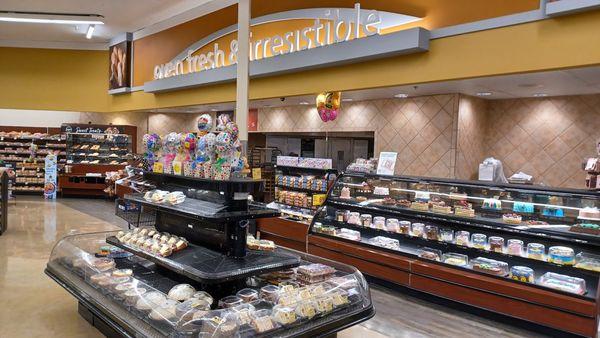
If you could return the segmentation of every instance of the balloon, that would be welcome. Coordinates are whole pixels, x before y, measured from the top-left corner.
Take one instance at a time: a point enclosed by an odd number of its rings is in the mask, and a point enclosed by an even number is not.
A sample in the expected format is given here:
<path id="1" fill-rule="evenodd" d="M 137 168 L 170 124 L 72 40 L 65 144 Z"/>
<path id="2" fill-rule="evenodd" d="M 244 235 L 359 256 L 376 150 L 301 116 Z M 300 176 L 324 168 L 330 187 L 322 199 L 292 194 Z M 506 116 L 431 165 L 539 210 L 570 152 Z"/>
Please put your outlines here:
<path id="1" fill-rule="evenodd" d="M 317 96 L 316 103 L 319 116 L 323 122 L 332 121 L 336 119 L 340 109 L 341 105 L 341 92 L 323 92 Z"/>
<path id="2" fill-rule="evenodd" d="M 202 114 L 198 119 L 197 126 L 198 130 L 202 132 L 210 132 L 210 129 L 211 131 L 213 125 L 212 118 L 210 114 Z"/>
<path id="3" fill-rule="evenodd" d="M 215 152 L 220 155 L 225 155 L 232 149 L 234 142 L 234 141 L 231 134 L 227 132 L 222 132 L 217 135 L 215 142 Z"/>
<path id="4" fill-rule="evenodd" d="M 195 134 L 191 133 L 187 133 L 183 138 L 183 145 L 185 150 L 194 153 L 197 145 L 197 139 Z"/>
<path id="5" fill-rule="evenodd" d="M 169 154 L 175 154 L 179 149 L 181 145 L 181 138 L 179 134 L 174 132 L 170 132 L 166 137 L 163 144 L 165 151 Z"/>
<path id="6" fill-rule="evenodd" d="M 221 131 L 225 130 L 225 125 L 226 127 L 227 123 L 231 122 L 230 116 L 227 114 L 222 114 L 218 116 L 217 121 L 217 128 L 215 128 L 219 131 Z"/>
<path id="7" fill-rule="evenodd" d="M 230 133 L 233 138 L 233 139 L 237 139 L 239 134 L 239 130 L 237 124 L 233 122 L 229 122 L 225 124 L 224 131 Z"/>

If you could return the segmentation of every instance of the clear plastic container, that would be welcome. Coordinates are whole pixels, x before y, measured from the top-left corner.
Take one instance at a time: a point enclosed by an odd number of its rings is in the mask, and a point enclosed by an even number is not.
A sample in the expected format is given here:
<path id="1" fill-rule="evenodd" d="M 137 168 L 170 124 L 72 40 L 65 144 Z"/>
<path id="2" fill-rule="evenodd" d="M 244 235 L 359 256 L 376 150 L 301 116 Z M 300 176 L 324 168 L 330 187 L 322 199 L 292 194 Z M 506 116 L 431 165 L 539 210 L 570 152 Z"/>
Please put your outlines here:
<path id="1" fill-rule="evenodd" d="M 487 236 L 484 234 L 476 233 L 472 235 L 471 240 L 471 246 L 474 248 L 486 250 L 487 248 Z"/>
<path id="2" fill-rule="evenodd" d="M 415 237 L 419 237 L 423 238 L 425 234 L 425 225 L 422 223 L 413 223 L 412 226 L 411 231 L 411 235 Z"/>
<path id="3" fill-rule="evenodd" d="M 439 240 L 440 235 L 439 234 L 439 229 L 437 226 L 431 225 L 427 225 L 425 228 L 425 238 L 429 240 L 435 240 L 435 241 Z"/>
<path id="4" fill-rule="evenodd" d="M 240 305 L 244 303 L 244 302 L 241 297 L 236 296 L 233 295 L 222 298 L 218 303 L 219 308 L 232 308 L 238 305 Z"/>
<path id="5" fill-rule="evenodd" d="M 259 296 L 259 298 L 269 301 L 274 303 L 277 302 L 279 290 L 281 289 L 277 286 L 273 285 L 266 285 L 260 289 Z"/>
<path id="6" fill-rule="evenodd" d="M 548 272 L 541 276 L 539 283 L 540 285 L 559 290 L 571 293 L 582 295 L 587 292 L 585 280 L 579 278 L 555 273 L 551 272 Z"/>
<path id="7" fill-rule="evenodd" d="M 272 319 L 280 325 L 285 326 L 290 325 L 294 323 L 298 320 L 294 307 L 285 306 L 281 305 L 276 305 L 272 310 Z"/>
<path id="8" fill-rule="evenodd" d="M 297 278 L 305 282 L 312 283 L 319 282 L 327 279 L 335 273 L 335 269 L 327 265 L 316 263 L 318 264 L 313 264 L 303 265 L 297 268 Z"/>
<path id="9" fill-rule="evenodd" d="M 372 215 L 368 214 L 363 214 L 359 217 L 361 218 L 361 222 L 362 226 L 367 227 L 371 227 L 373 220 Z"/>
<path id="10" fill-rule="evenodd" d="M 348 214 L 348 218 L 347 223 L 357 225 L 361 225 L 362 223 L 361 224 L 360 214 L 357 212 L 351 212 Z"/>
<path id="11" fill-rule="evenodd" d="M 184 301 L 188 299 L 192 298 L 196 291 L 194 287 L 188 284 L 179 284 L 172 287 L 168 293 L 168 298 L 178 301 Z"/>
<path id="12" fill-rule="evenodd" d="M 376 236 L 370 240 L 370 243 L 377 246 L 393 250 L 399 250 L 400 248 L 399 242 L 398 240 L 382 236 Z"/>
<path id="13" fill-rule="evenodd" d="M 549 248 L 547 260 L 549 262 L 561 265 L 575 265 L 575 254 L 573 249 L 569 247 L 559 246 L 553 246 Z"/>
<path id="14" fill-rule="evenodd" d="M 450 243 L 454 242 L 454 230 L 450 229 L 441 229 L 440 232 L 440 237 L 441 241 L 445 242 Z"/>
<path id="15" fill-rule="evenodd" d="M 455 242 L 457 245 L 466 246 L 470 246 L 470 233 L 467 231 L 457 231 L 455 235 Z"/>
<path id="16" fill-rule="evenodd" d="M 543 244 L 535 243 L 528 243 L 527 248 L 527 257 L 533 259 L 545 261 L 546 260 L 545 255 L 545 247 Z"/>
<path id="17" fill-rule="evenodd" d="M 373 222 L 372 226 L 373 228 L 382 230 L 385 229 L 385 217 L 377 216 L 373 218 Z"/>
<path id="18" fill-rule="evenodd" d="M 593 271 L 600 272 L 600 256 L 582 252 L 577 255 L 575 259 L 576 262 L 575 267 L 581 269 Z"/>
<path id="19" fill-rule="evenodd" d="M 393 218 L 391 218 L 386 220 L 386 230 L 389 232 L 397 233 L 400 232 L 399 221 L 400 220 Z"/>
<path id="20" fill-rule="evenodd" d="M 345 222 L 347 217 L 346 215 L 348 212 L 349 211 L 341 210 L 337 210 L 336 212 L 335 210 L 335 215 L 336 221 L 341 222 Z"/>
<path id="21" fill-rule="evenodd" d="M 504 251 L 504 238 L 496 236 L 490 236 L 488 240 L 488 242 L 489 250 L 493 252 L 503 253 Z"/>
<path id="22" fill-rule="evenodd" d="M 516 239 L 509 239 L 507 242 L 507 253 L 511 255 L 518 256 L 523 256 L 524 254 L 524 243 L 522 240 Z"/>
<path id="23" fill-rule="evenodd" d="M 271 315 L 271 311 L 267 310 L 260 310 L 254 311 L 251 315 L 251 325 L 256 333 L 261 334 L 271 331 L 277 328 L 278 324 L 272 319 Z"/>
<path id="24" fill-rule="evenodd" d="M 508 275 L 509 265 L 505 262 L 499 261 L 482 257 L 478 257 L 470 261 L 471 268 L 476 271 L 494 275 L 499 276 L 504 276 Z"/>
<path id="25" fill-rule="evenodd" d="M 408 235 L 410 234 L 411 224 L 409 221 L 400 221 L 399 224 L 399 233 L 403 234 Z"/>
<path id="26" fill-rule="evenodd" d="M 448 264 L 452 265 L 465 267 L 467 266 L 469 261 L 468 256 L 462 254 L 449 252 L 451 253 L 447 253 L 443 254 L 442 258 L 442 262 Z"/>
<path id="27" fill-rule="evenodd" d="M 254 289 L 250 288 L 245 288 L 239 291 L 235 294 L 239 297 L 245 302 L 248 303 L 258 299 L 258 291 Z"/>
<path id="28" fill-rule="evenodd" d="M 511 279 L 527 283 L 534 283 L 535 281 L 535 275 L 534 270 L 528 267 L 522 266 L 512 266 L 510 272 L 510 277 Z"/>
<path id="29" fill-rule="evenodd" d="M 418 257 L 430 260 L 439 261 L 441 261 L 442 253 L 440 250 L 425 247 L 420 249 L 419 249 L 417 253 Z"/>
<path id="30" fill-rule="evenodd" d="M 337 233 L 336 236 L 338 237 L 345 238 L 350 240 L 359 241 L 361 240 L 361 233 L 358 231 L 350 229 L 345 228 L 341 228 Z"/>

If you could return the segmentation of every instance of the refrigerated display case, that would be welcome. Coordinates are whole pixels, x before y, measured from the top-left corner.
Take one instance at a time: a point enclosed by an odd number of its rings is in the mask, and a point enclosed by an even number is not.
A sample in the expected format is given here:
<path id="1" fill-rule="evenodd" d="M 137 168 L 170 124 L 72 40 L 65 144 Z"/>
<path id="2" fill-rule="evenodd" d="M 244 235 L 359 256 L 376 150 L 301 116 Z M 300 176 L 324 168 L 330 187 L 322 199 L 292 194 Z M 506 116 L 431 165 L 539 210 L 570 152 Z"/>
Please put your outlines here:
<path id="1" fill-rule="evenodd" d="M 281 245 L 300 251 L 306 251 L 306 240 L 308 228 L 317 209 L 325 200 L 327 193 L 338 173 L 336 169 L 331 169 L 331 160 L 314 158 L 308 159 L 286 156 L 278 156 L 279 164 L 275 166 L 274 189 L 274 201 L 266 206 L 280 211 L 282 215 L 276 219 L 258 220 L 257 225 L 261 238 L 272 240 Z M 286 158 L 295 162 L 285 162 Z"/>
<path id="2" fill-rule="evenodd" d="M 163 337 L 296 337 L 326 336 L 374 316 L 368 285 L 360 272 L 351 266 L 287 249 L 273 247 L 268 250 L 255 250 L 248 247 L 246 235 L 248 220 L 279 215 L 276 211 L 248 202 L 248 193 L 261 188 L 262 182 L 248 179 L 219 181 L 145 172 L 145 179 L 152 180 L 158 189 L 180 192 L 187 197 L 174 204 L 164 203 L 141 194 L 125 195 L 124 201 L 138 206 L 128 210 L 144 213 L 154 219 L 153 226 L 120 231 L 73 235 L 65 237 L 55 245 L 45 272 L 78 299 L 80 313 L 107 335 L 129 337 L 140 336 Z"/>
<path id="3" fill-rule="evenodd" d="M 414 177 L 381 176 L 357 173 L 341 175 L 332 188 L 324 205 L 315 216 L 309 232 L 307 252 L 355 265 L 366 274 L 430 294 L 543 325 L 555 329 L 586 336 L 595 335 L 598 327 L 597 316 L 599 272 L 597 253 L 600 247 L 600 236 L 592 232 L 600 223 L 600 195 L 586 190 L 556 189 L 543 187 Z M 351 221 L 351 214 L 358 214 L 359 222 Z M 361 233 L 351 237 L 347 235 L 349 230 Z"/>

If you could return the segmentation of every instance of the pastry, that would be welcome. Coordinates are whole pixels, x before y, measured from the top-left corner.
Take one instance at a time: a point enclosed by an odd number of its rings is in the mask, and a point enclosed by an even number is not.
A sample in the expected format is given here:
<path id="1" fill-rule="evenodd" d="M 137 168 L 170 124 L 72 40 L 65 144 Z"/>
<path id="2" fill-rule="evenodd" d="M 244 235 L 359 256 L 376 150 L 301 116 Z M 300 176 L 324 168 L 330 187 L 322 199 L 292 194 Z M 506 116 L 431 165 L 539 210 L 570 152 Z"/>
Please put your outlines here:
<path id="1" fill-rule="evenodd" d="M 516 239 L 509 239 L 507 243 L 507 253 L 511 255 L 520 256 L 524 255 L 523 254 L 524 247 L 524 243 L 522 240 Z"/>
<path id="2" fill-rule="evenodd" d="M 425 228 L 425 238 L 431 240 L 435 240 L 435 241 L 439 240 L 439 230 L 437 226 L 429 225 L 428 224 Z"/>
<path id="3" fill-rule="evenodd" d="M 429 209 L 429 203 L 427 202 L 422 202 L 416 201 L 411 203 L 410 208 L 414 210 L 424 211 L 428 211 Z"/>
<path id="4" fill-rule="evenodd" d="M 473 259 L 470 263 L 473 270 L 489 274 L 500 276 L 506 276 L 508 273 L 508 264 L 505 262 L 498 261 L 481 257 Z"/>
<path id="5" fill-rule="evenodd" d="M 92 267 L 98 271 L 103 272 L 114 268 L 115 267 L 115 263 L 113 259 L 107 258 L 97 258 L 91 261 L 91 263 Z"/>
<path id="6" fill-rule="evenodd" d="M 549 262 L 561 265 L 574 265 L 575 261 L 574 257 L 575 257 L 573 249 L 568 247 L 560 246 L 554 246 L 549 248 L 548 253 L 548 262 Z"/>
<path id="7" fill-rule="evenodd" d="M 212 296 L 208 293 L 204 291 L 198 291 L 191 297 L 194 298 L 195 298 L 206 301 L 209 305 L 210 306 L 213 304 L 214 300 Z"/>
<path id="8" fill-rule="evenodd" d="M 397 200 L 396 204 L 399 206 L 404 207 L 410 207 L 412 203 L 411 201 L 404 199 L 400 200 Z"/>
<path id="9" fill-rule="evenodd" d="M 351 197 L 350 193 L 350 189 L 347 187 L 343 187 L 341 190 L 340 194 L 340 198 L 345 199 L 350 199 Z"/>
<path id="10" fill-rule="evenodd" d="M 189 321 L 193 319 L 193 315 L 198 311 L 206 311 L 210 310 L 210 304 L 203 300 L 196 298 L 191 298 L 177 305 L 175 311 L 176 316 L 183 321 Z"/>
<path id="11" fill-rule="evenodd" d="M 102 284 L 106 284 L 104 282 L 109 280 L 111 276 L 110 273 L 100 273 L 90 276 L 90 281 L 92 285 L 97 287 L 100 286 L 101 282 Z"/>
<path id="12" fill-rule="evenodd" d="M 236 306 L 232 308 L 232 310 L 235 314 L 237 318 L 236 318 L 239 324 L 244 325 L 250 325 L 252 321 L 253 317 L 256 312 L 256 310 L 253 305 L 245 303 L 246 304 L 241 304 Z"/>
<path id="13" fill-rule="evenodd" d="M 471 246 L 474 248 L 485 250 L 487 247 L 487 236 L 484 234 L 476 233 L 472 235 L 471 240 Z"/>
<path id="14" fill-rule="evenodd" d="M 364 202 L 368 200 L 367 197 L 361 196 L 359 196 L 354 199 L 358 202 Z"/>
<path id="15" fill-rule="evenodd" d="M 469 218 L 475 217 L 475 212 L 471 204 L 466 201 L 459 201 L 455 203 L 454 208 L 454 213 L 456 216 L 465 217 L 471 217 Z"/>
<path id="16" fill-rule="evenodd" d="M 149 318 L 156 321 L 174 322 L 176 317 L 176 306 L 179 304 L 175 301 L 171 300 L 167 300 L 152 309 L 149 315 Z"/>
<path id="17" fill-rule="evenodd" d="M 540 278 L 539 284 L 547 287 L 563 291 L 582 295 L 586 293 L 586 285 L 583 279 L 555 273 L 548 272 Z"/>
<path id="18" fill-rule="evenodd" d="M 315 303 L 316 305 L 316 309 L 319 313 L 324 314 L 328 313 L 332 311 L 333 311 L 334 306 L 332 297 L 328 296 L 324 296 L 317 299 Z"/>
<path id="19" fill-rule="evenodd" d="M 166 244 L 163 244 L 160 249 L 159 251 L 159 255 L 163 257 L 167 257 L 171 255 L 172 254 L 172 250 L 170 246 Z"/>
<path id="20" fill-rule="evenodd" d="M 460 254 L 456 253 L 447 253 L 442 256 L 442 262 L 448 264 L 458 266 L 467 266 L 468 264 L 468 257 L 465 255 Z"/>
<path id="21" fill-rule="evenodd" d="M 585 207 L 579 210 L 578 218 L 580 219 L 589 220 L 600 220 L 600 210 L 596 207 Z"/>
<path id="22" fill-rule="evenodd" d="M 146 312 L 150 312 L 154 308 L 166 301 L 166 297 L 162 293 L 155 291 L 145 293 L 143 296 L 140 296 L 135 305 L 135 308 L 140 311 Z"/>
<path id="23" fill-rule="evenodd" d="M 378 229 L 382 230 L 385 229 L 385 217 L 377 216 L 373 218 L 372 228 Z"/>
<path id="24" fill-rule="evenodd" d="M 259 243 L 259 250 L 266 251 L 274 251 L 276 248 L 275 244 L 273 241 L 267 240 L 260 240 Z"/>
<path id="25" fill-rule="evenodd" d="M 266 285 L 260 289 L 259 296 L 259 298 L 269 301 L 274 303 L 277 302 L 278 297 L 279 287 L 274 285 Z"/>
<path id="26" fill-rule="evenodd" d="M 399 224 L 399 229 L 398 233 L 406 235 L 409 235 L 410 233 L 411 223 L 408 221 L 400 221 Z"/>
<path id="27" fill-rule="evenodd" d="M 425 225 L 422 223 L 413 223 L 412 226 L 411 231 L 411 235 L 415 237 L 424 237 Z"/>
<path id="28" fill-rule="evenodd" d="M 491 236 L 490 235 L 488 244 L 489 246 L 489 250 L 493 252 L 503 253 L 504 251 L 504 238 L 495 236 Z"/>
<path id="29" fill-rule="evenodd" d="M 438 202 L 432 203 L 432 206 L 431 211 L 437 213 L 447 214 L 451 214 L 452 213 L 452 209 L 450 206 L 446 206 L 445 203 L 446 202 L 440 201 Z"/>
<path id="30" fill-rule="evenodd" d="M 527 283 L 534 283 L 535 281 L 535 277 L 533 269 L 523 266 L 513 266 L 510 271 L 510 276 L 509 276 L 511 279 Z"/>
<path id="31" fill-rule="evenodd" d="M 526 225 L 531 226 L 548 225 L 548 223 L 544 221 L 534 220 L 528 220 L 524 222 Z"/>
<path id="32" fill-rule="evenodd" d="M 189 299 L 192 298 L 196 291 L 194 287 L 188 284 L 178 284 L 171 288 L 168 293 L 168 298 L 171 299 L 178 301 L 184 301 Z"/>
<path id="33" fill-rule="evenodd" d="M 357 212 L 350 212 L 350 213 L 348 216 L 347 224 L 348 223 L 350 224 L 361 225 L 360 214 Z"/>
<path id="34" fill-rule="evenodd" d="M 441 256 L 439 250 L 438 250 L 426 248 L 419 250 L 418 257 L 430 260 L 439 261 L 441 260 Z"/>
<path id="35" fill-rule="evenodd" d="M 372 221 L 372 216 L 369 214 L 364 214 L 360 215 L 360 217 L 362 226 L 367 227 L 371 227 Z"/>
<path id="36" fill-rule="evenodd" d="M 244 302 L 248 303 L 250 302 L 258 299 L 258 291 L 255 290 L 250 288 L 246 288 L 237 292 L 236 295 L 241 298 Z"/>
<path id="37" fill-rule="evenodd" d="M 509 224 L 521 224 L 522 220 L 522 216 L 512 213 L 508 213 L 510 214 L 504 214 L 502 220 L 503 218 L 503 222 Z"/>
<path id="38" fill-rule="evenodd" d="M 543 244 L 535 243 L 528 243 L 527 248 L 527 257 L 532 259 L 541 260 L 545 260 L 545 247 Z"/>
<path id="39" fill-rule="evenodd" d="M 144 288 L 140 288 L 134 287 L 124 292 L 123 297 L 124 295 L 125 303 L 128 305 L 135 305 L 140 298 L 145 295 L 146 291 L 148 291 Z"/>
<path id="40" fill-rule="evenodd" d="M 385 205 L 392 206 L 396 204 L 396 201 L 392 198 L 388 196 L 386 196 L 383 200 L 383 205 Z"/>
<path id="41" fill-rule="evenodd" d="M 593 271 L 600 272 L 600 256 L 584 253 L 579 253 L 576 257 L 576 262 L 575 267 L 581 269 Z"/>
<path id="42" fill-rule="evenodd" d="M 295 310 L 296 313 L 299 317 L 309 319 L 313 318 L 316 314 L 317 313 L 316 308 L 316 304 L 312 301 L 303 301 L 305 302 L 300 302 L 297 306 Z"/>
<path id="43" fill-rule="evenodd" d="M 242 299 L 240 297 L 231 295 L 233 296 L 228 296 L 223 298 L 219 301 L 218 306 L 221 308 L 231 308 L 244 303 Z"/>
<path id="44" fill-rule="evenodd" d="M 579 223 L 581 224 L 576 224 L 570 227 L 569 231 L 573 232 L 584 233 L 598 236 L 599 234 L 600 236 L 600 225 L 592 223 Z"/>
<path id="45" fill-rule="evenodd" d="M 261 333 L 269 331 L 274 329 L 275 328 L 272 321 L 270 316 L 266 315 L 263 316 L 252 318 L 252 326 L 257 333 Z"/>
<path id="46" fill-rule="evenodd" d="M 483 209 L 494 210 L 500 210 L 502 209 L 501 205 L 501 201 L 497 199 L 491 198 L 485 198 L 483 202 L 482 207 Z"/>
<path id="47" fill-rule="evenodd" d="M 451 229 L 441 229 L 440 232 L 440 240 L 444 242 L 451 243 L 454 241 L 454 231 Z"/>
<path id="48" fill-rule="evenodd" d="M 273 308 L 273 319 L 278 323 L 281 325 L 288 325 L 293 323 L 296 322 L 297 318 L 296 319 L 296 314 L 293 308 L 279 305 L 278 305 Z"/>
<path id="49" fill-rule="evenodd" d="M 534 206 L 532 203 L 526 202 L 515 201 L 513 204 L 513 210 L 514 212 L 525 213 L 533 213 L 534 211 Z"/>

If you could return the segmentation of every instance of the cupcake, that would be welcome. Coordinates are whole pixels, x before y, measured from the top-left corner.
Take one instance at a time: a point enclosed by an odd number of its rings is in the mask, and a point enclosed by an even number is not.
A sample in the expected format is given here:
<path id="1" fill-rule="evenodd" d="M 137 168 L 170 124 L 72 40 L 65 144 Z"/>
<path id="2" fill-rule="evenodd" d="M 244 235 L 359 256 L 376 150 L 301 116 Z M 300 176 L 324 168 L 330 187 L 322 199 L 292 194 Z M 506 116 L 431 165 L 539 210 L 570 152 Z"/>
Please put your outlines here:
<path id="1" fill-rule="evenodd" d="M 196 292 L 195 288 L 188 284 L 178 284 L 173 287 L 168 293 L 168 298 L 171 299 L 178 301 L 184 301 L 189 299 L 193 297 L 193 296 Z"/>
<path id="2" fill-rule="evenodd" d="M 157 306 L 153 307 L 149 314 L 149 318 L 156 321 L 163 322 L 173 323 L 176 319 L 176 307 L 179 302 L 172 300 L 165 300 L 165 301 Z"/>
<path id="3" fill-rule="evenodd" d="M 208 293 L 204 291 L 198 291 L 192 295 L 192 298 L 196 298 L 201 300 L 205 300 L 209 305 L 211 307 L 214 301 L 213 297 Z"/>
<path id="4" fill-rule="evenodd" d="M 132 288 L 127 291 L 123 294 L 125 301 L 126 304 L 132 306 L 137 304 L 138 300 L 139 300 L 145 295 L 147 290 L 144 288 Z"/>
<path id="5" fill-rule="evenodd" d="M 205 300 L 200 299 L 196 298 L 191 298 L 177 305 L 175 315 L 182 321 L 186 322 L 192 320 L 195 313 L 200 310 L 205 312 L 210 310 L 210 304 Z"/>
<path id="6" fill-rule="evenodd" d="M 117 269 L 112 272 L 112 276 L 115 277 L 131 277 L 133 273 L 133 270 L 131 269 Z"/>

